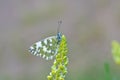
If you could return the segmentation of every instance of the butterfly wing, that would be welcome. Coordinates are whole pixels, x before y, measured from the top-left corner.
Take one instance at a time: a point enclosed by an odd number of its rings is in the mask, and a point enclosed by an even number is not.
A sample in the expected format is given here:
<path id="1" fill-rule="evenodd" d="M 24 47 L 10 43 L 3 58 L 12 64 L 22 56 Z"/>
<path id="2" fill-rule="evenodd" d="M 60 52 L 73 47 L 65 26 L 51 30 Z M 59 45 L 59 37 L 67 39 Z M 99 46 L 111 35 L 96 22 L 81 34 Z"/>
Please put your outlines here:
<path id="1" fill-rule="evenodd" d="M 31 52 L 31 54 L 45 58 L 46 58 L 46 60 L 52 59 L 57 53 L 59 45 L 57 43 L 57 37 L 55 36 L 51 36 L 53 37 L 49 37 L 43 40 L 39 41 L 34 44 L 29 48 L 29 52 Z"/>

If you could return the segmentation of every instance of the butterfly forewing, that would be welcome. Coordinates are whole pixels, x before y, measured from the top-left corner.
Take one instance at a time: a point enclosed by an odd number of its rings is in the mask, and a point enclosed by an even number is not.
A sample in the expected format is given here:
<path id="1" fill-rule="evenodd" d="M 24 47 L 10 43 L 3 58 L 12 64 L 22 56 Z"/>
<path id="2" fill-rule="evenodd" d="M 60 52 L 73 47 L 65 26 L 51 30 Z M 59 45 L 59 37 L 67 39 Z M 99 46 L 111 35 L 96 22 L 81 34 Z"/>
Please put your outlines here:
<path id="1" fill-rule="evenodd" d="M 46 60 L 52 59 L 57 53 L 57 52 L 59 45 L 57 43 L 57 37 L 55 36 L 51 36 L 53 37 L 49 37 L 43 40 L 37 42 L 30 47 L 29 50 L 31 53 L 31 54 L 45 58 L 46 58 Z"/>

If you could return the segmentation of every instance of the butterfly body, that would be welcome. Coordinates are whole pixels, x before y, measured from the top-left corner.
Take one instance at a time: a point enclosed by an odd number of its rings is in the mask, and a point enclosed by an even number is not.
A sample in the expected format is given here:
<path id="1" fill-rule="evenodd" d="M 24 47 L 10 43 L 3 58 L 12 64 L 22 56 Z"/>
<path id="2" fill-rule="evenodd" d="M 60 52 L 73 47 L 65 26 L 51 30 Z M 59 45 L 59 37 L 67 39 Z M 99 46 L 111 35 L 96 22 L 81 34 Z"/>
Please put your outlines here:
<path id="1" fill-rule="evenodd" d="M 31 54 L 45 58 L 47 60 L 53 59 L 53 57 L 57 54 L 59 46 L 59 45 L 61 41 L 61 39 L 62 35 L 59 31 L 56 36 L 52 36 L 44 39 L 35 43 L 29 48 L 29 52 L 31 52 Z"/>

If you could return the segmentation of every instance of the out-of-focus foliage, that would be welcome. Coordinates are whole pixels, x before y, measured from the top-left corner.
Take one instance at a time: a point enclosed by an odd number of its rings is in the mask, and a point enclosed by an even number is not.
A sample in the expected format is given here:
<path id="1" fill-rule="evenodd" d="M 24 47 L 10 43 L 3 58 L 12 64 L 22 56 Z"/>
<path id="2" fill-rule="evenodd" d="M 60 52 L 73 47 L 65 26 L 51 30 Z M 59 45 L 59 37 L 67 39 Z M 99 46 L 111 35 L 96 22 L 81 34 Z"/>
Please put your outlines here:
<path id="1" fill-rule="evenodd" d="M 112 52 L 113 58 L 115 62 L 115 63 L 120 65 L 120 43 L 118 41 L 114 40 L 113 42 L 112 40 Z"/>
<path id="2" fill-rule="evenodd" d="M 105 62 L 107 63 L 104 63 L 105 76 L 105 79 L 108 80 L 112 80 L 111 71 L 110 72 L 110 67 L 109 63 Z"/>

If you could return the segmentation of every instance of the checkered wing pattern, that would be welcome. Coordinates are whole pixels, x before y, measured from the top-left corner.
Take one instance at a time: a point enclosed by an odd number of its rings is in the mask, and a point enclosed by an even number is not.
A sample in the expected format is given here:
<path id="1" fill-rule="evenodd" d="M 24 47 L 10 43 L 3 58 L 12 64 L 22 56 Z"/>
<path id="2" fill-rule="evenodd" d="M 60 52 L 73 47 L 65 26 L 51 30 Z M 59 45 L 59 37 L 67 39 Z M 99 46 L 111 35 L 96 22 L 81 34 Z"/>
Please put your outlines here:
<path id="1" fill-rule="evenodd" d="M 31 54 L 45 58 L 47 60 L 52 59 L 57 53 L 59 45 L 57 43 L 57 36 L 51 36 L 53 37 L 49 37 L 43 40 L 39 41 L 34 44 L 29 48 L 29 52 L 31 52 Z"/>

